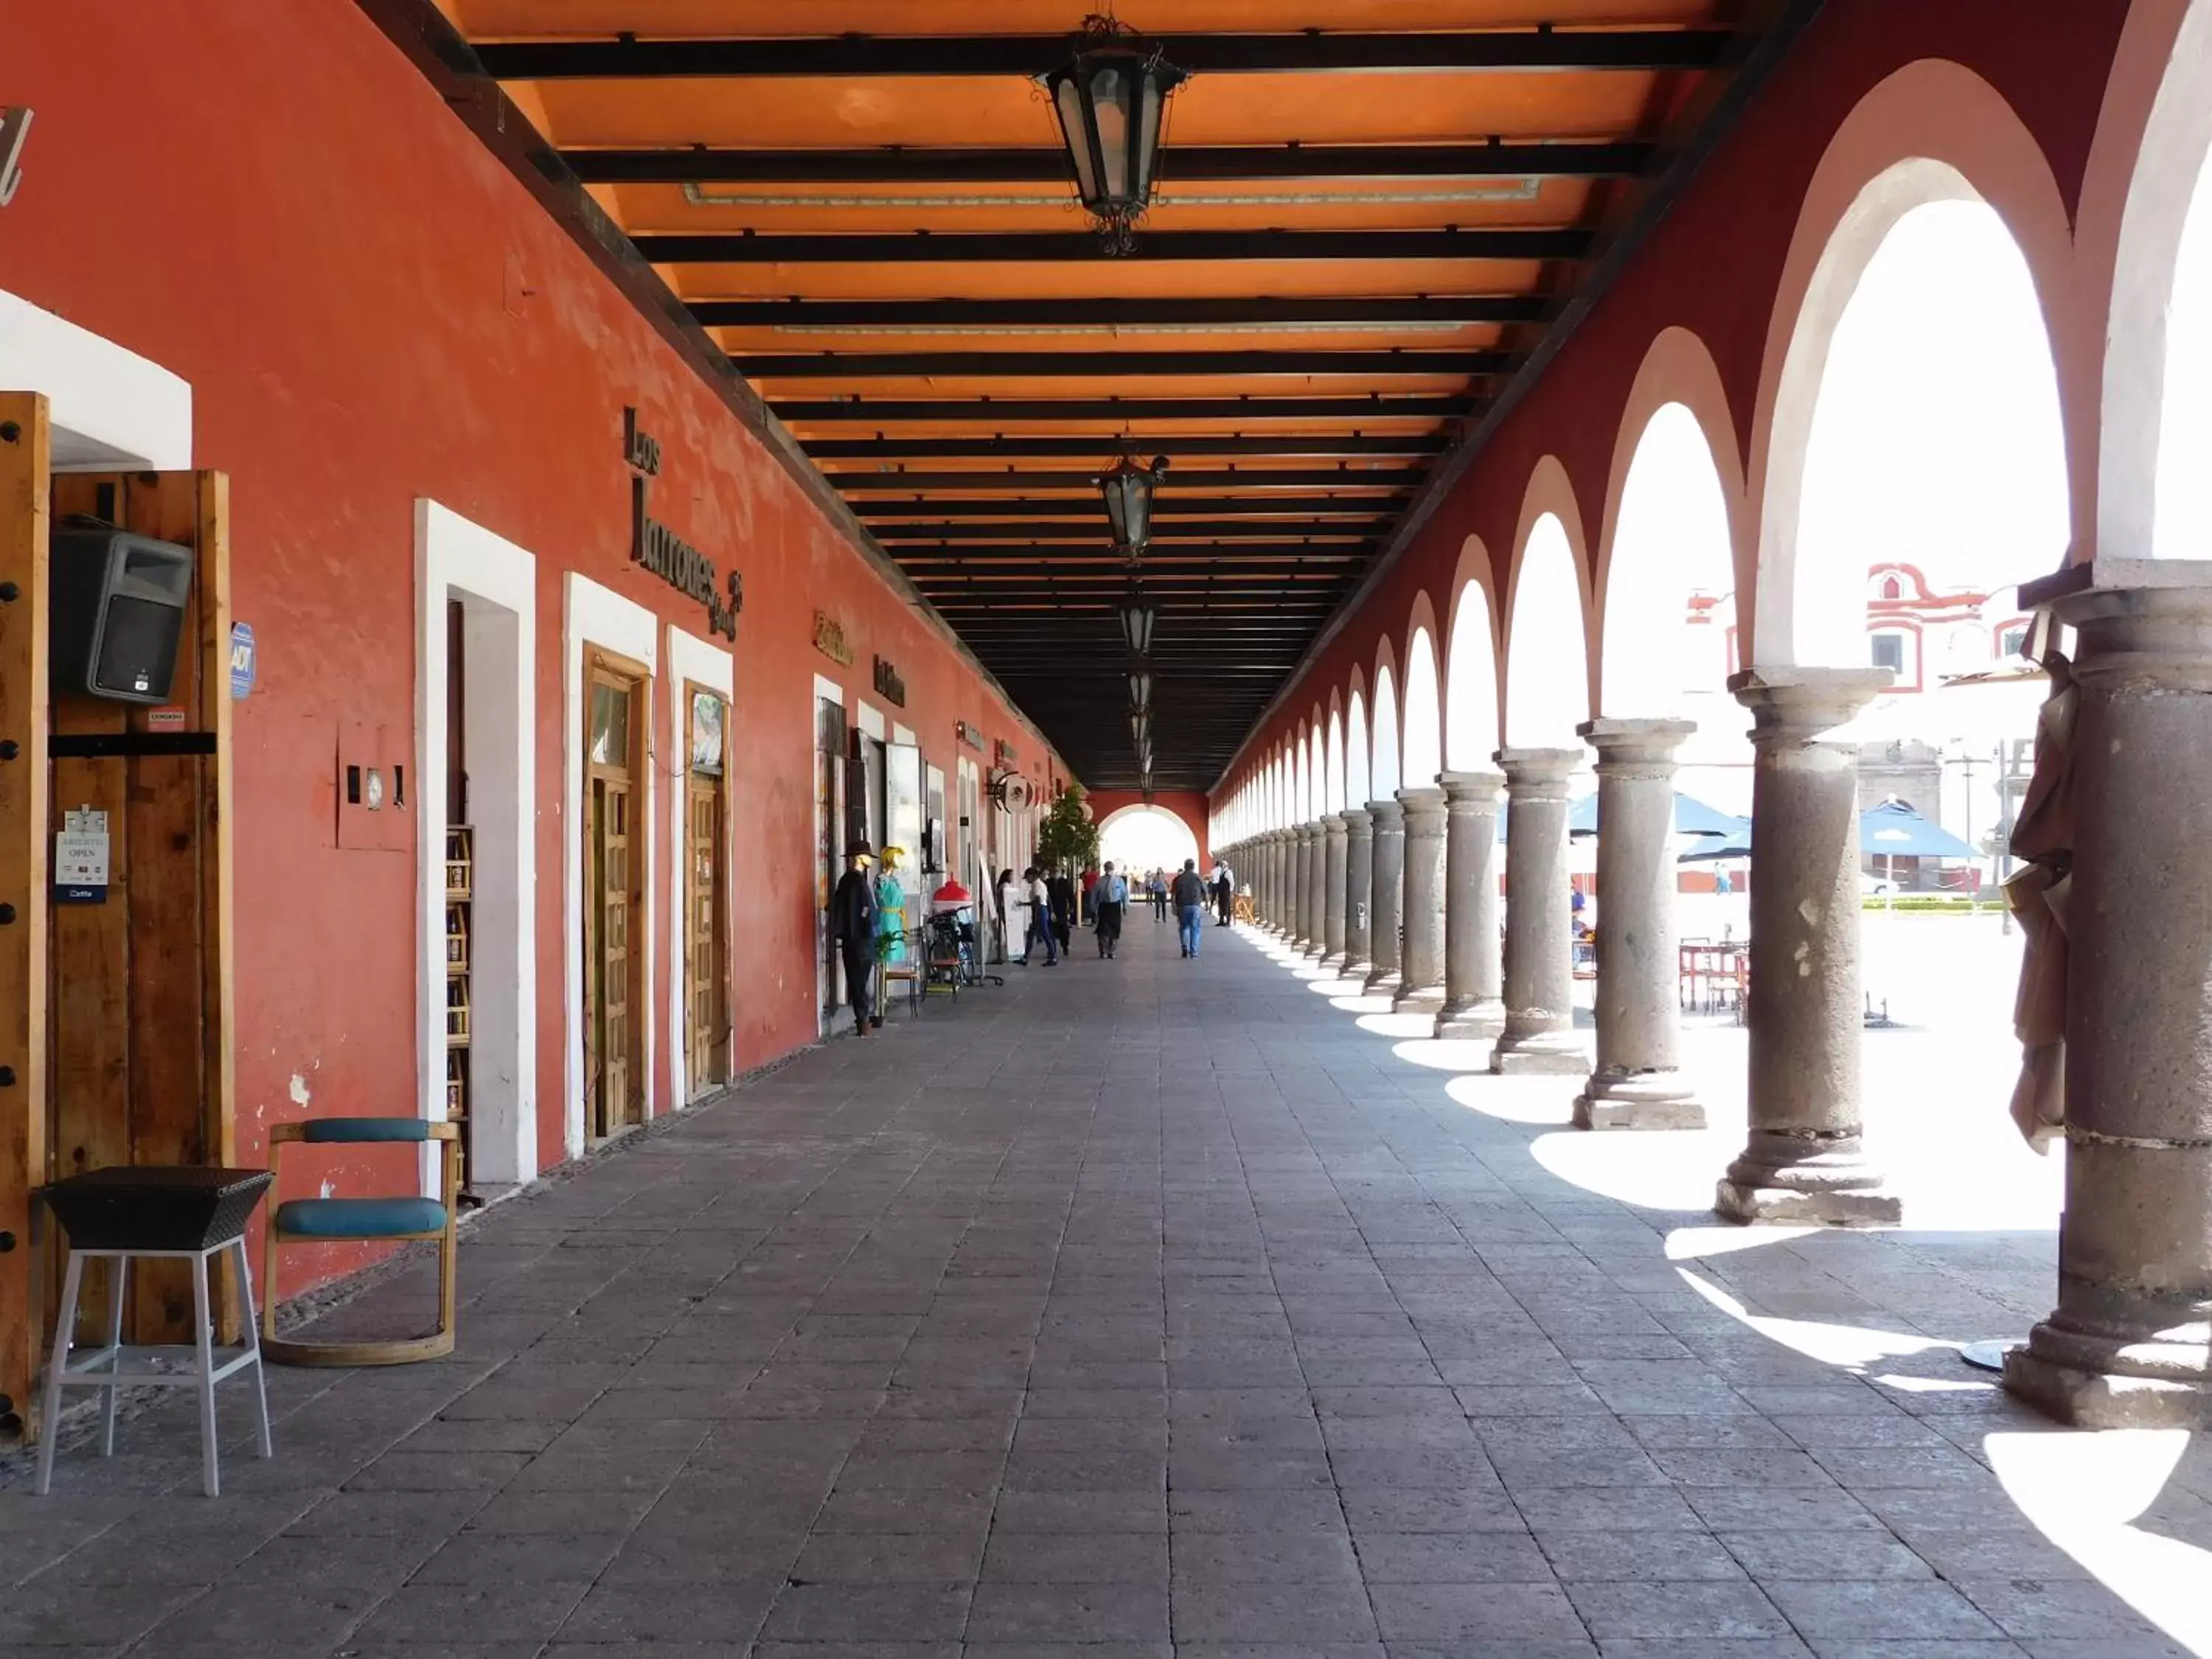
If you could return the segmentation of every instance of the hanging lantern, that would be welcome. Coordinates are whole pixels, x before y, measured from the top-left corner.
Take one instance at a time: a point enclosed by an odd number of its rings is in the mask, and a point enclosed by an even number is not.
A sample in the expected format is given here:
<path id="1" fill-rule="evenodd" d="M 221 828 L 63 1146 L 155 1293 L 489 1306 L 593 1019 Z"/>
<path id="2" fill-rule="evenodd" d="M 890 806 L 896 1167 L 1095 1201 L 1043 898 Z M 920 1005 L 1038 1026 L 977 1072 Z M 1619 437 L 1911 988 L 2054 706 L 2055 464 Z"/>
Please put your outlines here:
<path id="1" fill-rule="evenodd" d="M 1125 456 L 1097 479 L 1105 502 L 1116 551 L 1133 561 L 1143 553 L 1149 543 L 1154 494 L 1170 466 L 1167 457 L 1156 457 L 1148 467 L 1139 466 L 1132 457 Z"/>
<path id="2" fill-rule="evenodd" d="M 1119 614 L 1126 642 L 1132 654 L 1140 657 L 1148 656 L 1157 612 L 1144 602 L 1140 592 L 1133 591 Z"/>
<path id="3" fill-rule="evenodd" d="M 1100 230 L 1103 249 L 1110 256 L 1124 256 L 1134 250 L 1133 226 L 1151 205 L 1169 95 L 1187 78 L 1185 73 L 1164 61 L 1160 48 L 1145 41 L 1110 17 L 1094 15 L 1085 19 L 1073 62 L 1041 77 L 1059 121 L 1081 202 Z"/>
<path id="4" fill-rule="evenodd" d="M 1148 708 L 1152 690 L 1152 676 L 1148 671 L 1133 670 L 1127 676 L 1132 708 L 1139 710 Z"/>

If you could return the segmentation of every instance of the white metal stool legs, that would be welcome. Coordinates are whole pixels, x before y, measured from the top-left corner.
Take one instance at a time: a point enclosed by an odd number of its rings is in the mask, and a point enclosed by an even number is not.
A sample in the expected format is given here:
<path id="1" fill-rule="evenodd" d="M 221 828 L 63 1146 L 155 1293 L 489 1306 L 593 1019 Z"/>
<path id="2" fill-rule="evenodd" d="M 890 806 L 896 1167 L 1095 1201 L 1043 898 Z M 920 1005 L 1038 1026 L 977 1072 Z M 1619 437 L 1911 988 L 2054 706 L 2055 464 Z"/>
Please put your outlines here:
<path id="1" fill-rule="evenodd" d="M 63 1390 L 70 1387 L 102 1389 L 101 1455 L 112 1455 L 118 1389 L 133 1385 L 192 1386 L 198 1395 L 204 1490 L 210 1498 L 219 1495 L 219 1439 L 215 1385 L 250 1367 L 252 1373 L 258 1451 L 263 1458 L 274 1455 L 246 1245 L 242 1236 L 204 1250 L 71 1250 L 67 1260 L 64 1291 L 45 1387 L 44 1413 L 34 1491 L 43 1496 L 51 1487 Z M 180 1258 L 191 1263 L 194 1331 L 191 1345 L 125 1345 L 120 1338 L 130 1256 Z M 75 1352 L 73 1340 L 85 1261 L 103 1256 L 116 1264 L 107 1346 L 87 1356 Z M 239 1346 L 216 1346 L 214 1326 L 217 1308 L 210 1289 L 210 1259 L 234 1249 L 238 1252 L 244 1337 Z"/>
<path id="2" fill-rule="evenodd" d="M 82 1275 L 82 1258 L 74 1251 L 68 1255 L 64 1287 L 45 1391 L 40 1451 L 34 1487 L 35 1495 L 45 1496 L 50 1490 L 55 1451 L 54 1424 L 58 1421 L 70 1340 L 74 1330 Z"/>

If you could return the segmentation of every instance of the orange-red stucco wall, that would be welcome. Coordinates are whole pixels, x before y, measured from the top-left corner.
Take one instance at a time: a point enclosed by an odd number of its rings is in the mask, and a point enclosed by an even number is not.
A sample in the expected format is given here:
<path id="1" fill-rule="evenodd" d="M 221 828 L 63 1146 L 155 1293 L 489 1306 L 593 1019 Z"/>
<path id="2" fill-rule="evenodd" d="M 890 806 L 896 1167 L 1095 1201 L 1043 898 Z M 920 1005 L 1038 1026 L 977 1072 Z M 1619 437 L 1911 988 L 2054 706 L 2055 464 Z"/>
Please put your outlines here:
<path id="1" fill-rule="evenodd" d="M 0 286 L 169 368 L 193 387 L 195 463 L 232 474 L 234 611 L 258 632 L 259 684 L 237 710 L 237 1069 L 240 1157 L 261 1161 L 268 1122 L 296 1115 L 295 1076 L 315 1112 L 408 1113 L 416 1098 L 415 864 L 408 854 L 342 851 L 335 845 L 332 753 L 340 720 L 414 723 L 414 502 L 428 496 L 537 556 L 538 1148 L 545 1166 L 562 1158 L 562 574 L 572 568 L 703 636 L 702 609 L 629 562 L 629 473 L 620 457 L 623 406 L 634 404 L 665 455 L 653 512 L 744 582 L 732 720 L 737 1066 L 753 1067 L 815 1037 L 812 729 L 817 671 L 866 697 L 872 655 L 893 660 L 908 688 L 902 720 L 951 782 L 959 720 L 1036 757 L 1044 747 L 922 616 L 879 578 L 348 0 L 74 0 L 15 9 L 6 21 L 1 93 L 37 111 L 20 194 L 0 217 Z M 816 608 L 841 620 L 855 662 L 842 669 L 811 647 Z M 656 837 L 665 870 L 672 789 L 660 788 Z M 657 1043 L 657 1099 L 672 1099 L 666 1040 Z M 673 925 L 664 879 L 654 899 L 659 938 Z M 665 971 L 657 975 L 655 1031 L 667 1031 Z"/>

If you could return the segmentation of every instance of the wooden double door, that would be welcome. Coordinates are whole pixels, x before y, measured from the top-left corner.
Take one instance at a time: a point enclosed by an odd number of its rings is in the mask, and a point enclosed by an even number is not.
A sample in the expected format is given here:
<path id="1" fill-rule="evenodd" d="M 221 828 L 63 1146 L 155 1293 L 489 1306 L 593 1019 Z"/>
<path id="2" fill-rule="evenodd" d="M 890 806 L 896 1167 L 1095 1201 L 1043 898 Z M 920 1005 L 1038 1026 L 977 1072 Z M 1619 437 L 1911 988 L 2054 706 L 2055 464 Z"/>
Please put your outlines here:
<path id="1" fill-rule="evenodd" d="M 643 1121 L 645 1081 L 642 1048 L 644 921 L 645 733 L 650 710 L 650 678 L 642 665 L 594 651 L 586 665 L 586 770 L 580 833 L 583 842 L 584 1103 L 586 1133 L 595 1141 L 609 1138 Z"/>

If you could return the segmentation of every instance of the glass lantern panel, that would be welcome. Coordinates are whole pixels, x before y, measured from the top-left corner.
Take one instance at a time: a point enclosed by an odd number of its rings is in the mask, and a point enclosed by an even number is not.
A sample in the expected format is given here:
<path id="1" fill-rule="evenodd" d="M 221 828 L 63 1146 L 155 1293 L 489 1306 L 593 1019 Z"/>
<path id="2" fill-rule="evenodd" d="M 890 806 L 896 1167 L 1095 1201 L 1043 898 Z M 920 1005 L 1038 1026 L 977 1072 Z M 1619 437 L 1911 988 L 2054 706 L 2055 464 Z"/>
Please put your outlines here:
<path id="1" fill-rule="evenodd" d="M 1097 68 L 1091 78 L 1091 100 L 1103 172 L 1103 196 L 1109 203 L 1123 203 L 1133 199 L 1129 171 L 1129 139 L 1132 89 L 1128 75 L 1122 65 L 1109 64 Z"/>
<path id="2" fill-rule="evenodd" d="M 1165 96 L 1159 78 L 1148 75 L 1144 77 L 1141 87 L 1135 161 L 1138 173 L 1134 194 L 1139 202 L 1150 202 L 1161 135 L 1161 121 Z"/>
<path id="3" fill-rule="evenodd" d="M 1072 74 L 1059 81 L 1054 97 L 1066 147 L 1075 167 L 1079 196 L 1087 203 L 1097 200 L 1098 193 L 1098 178 L 1091 148 L 1091 126 L 1085 118 L 1079 77 Z"/>

